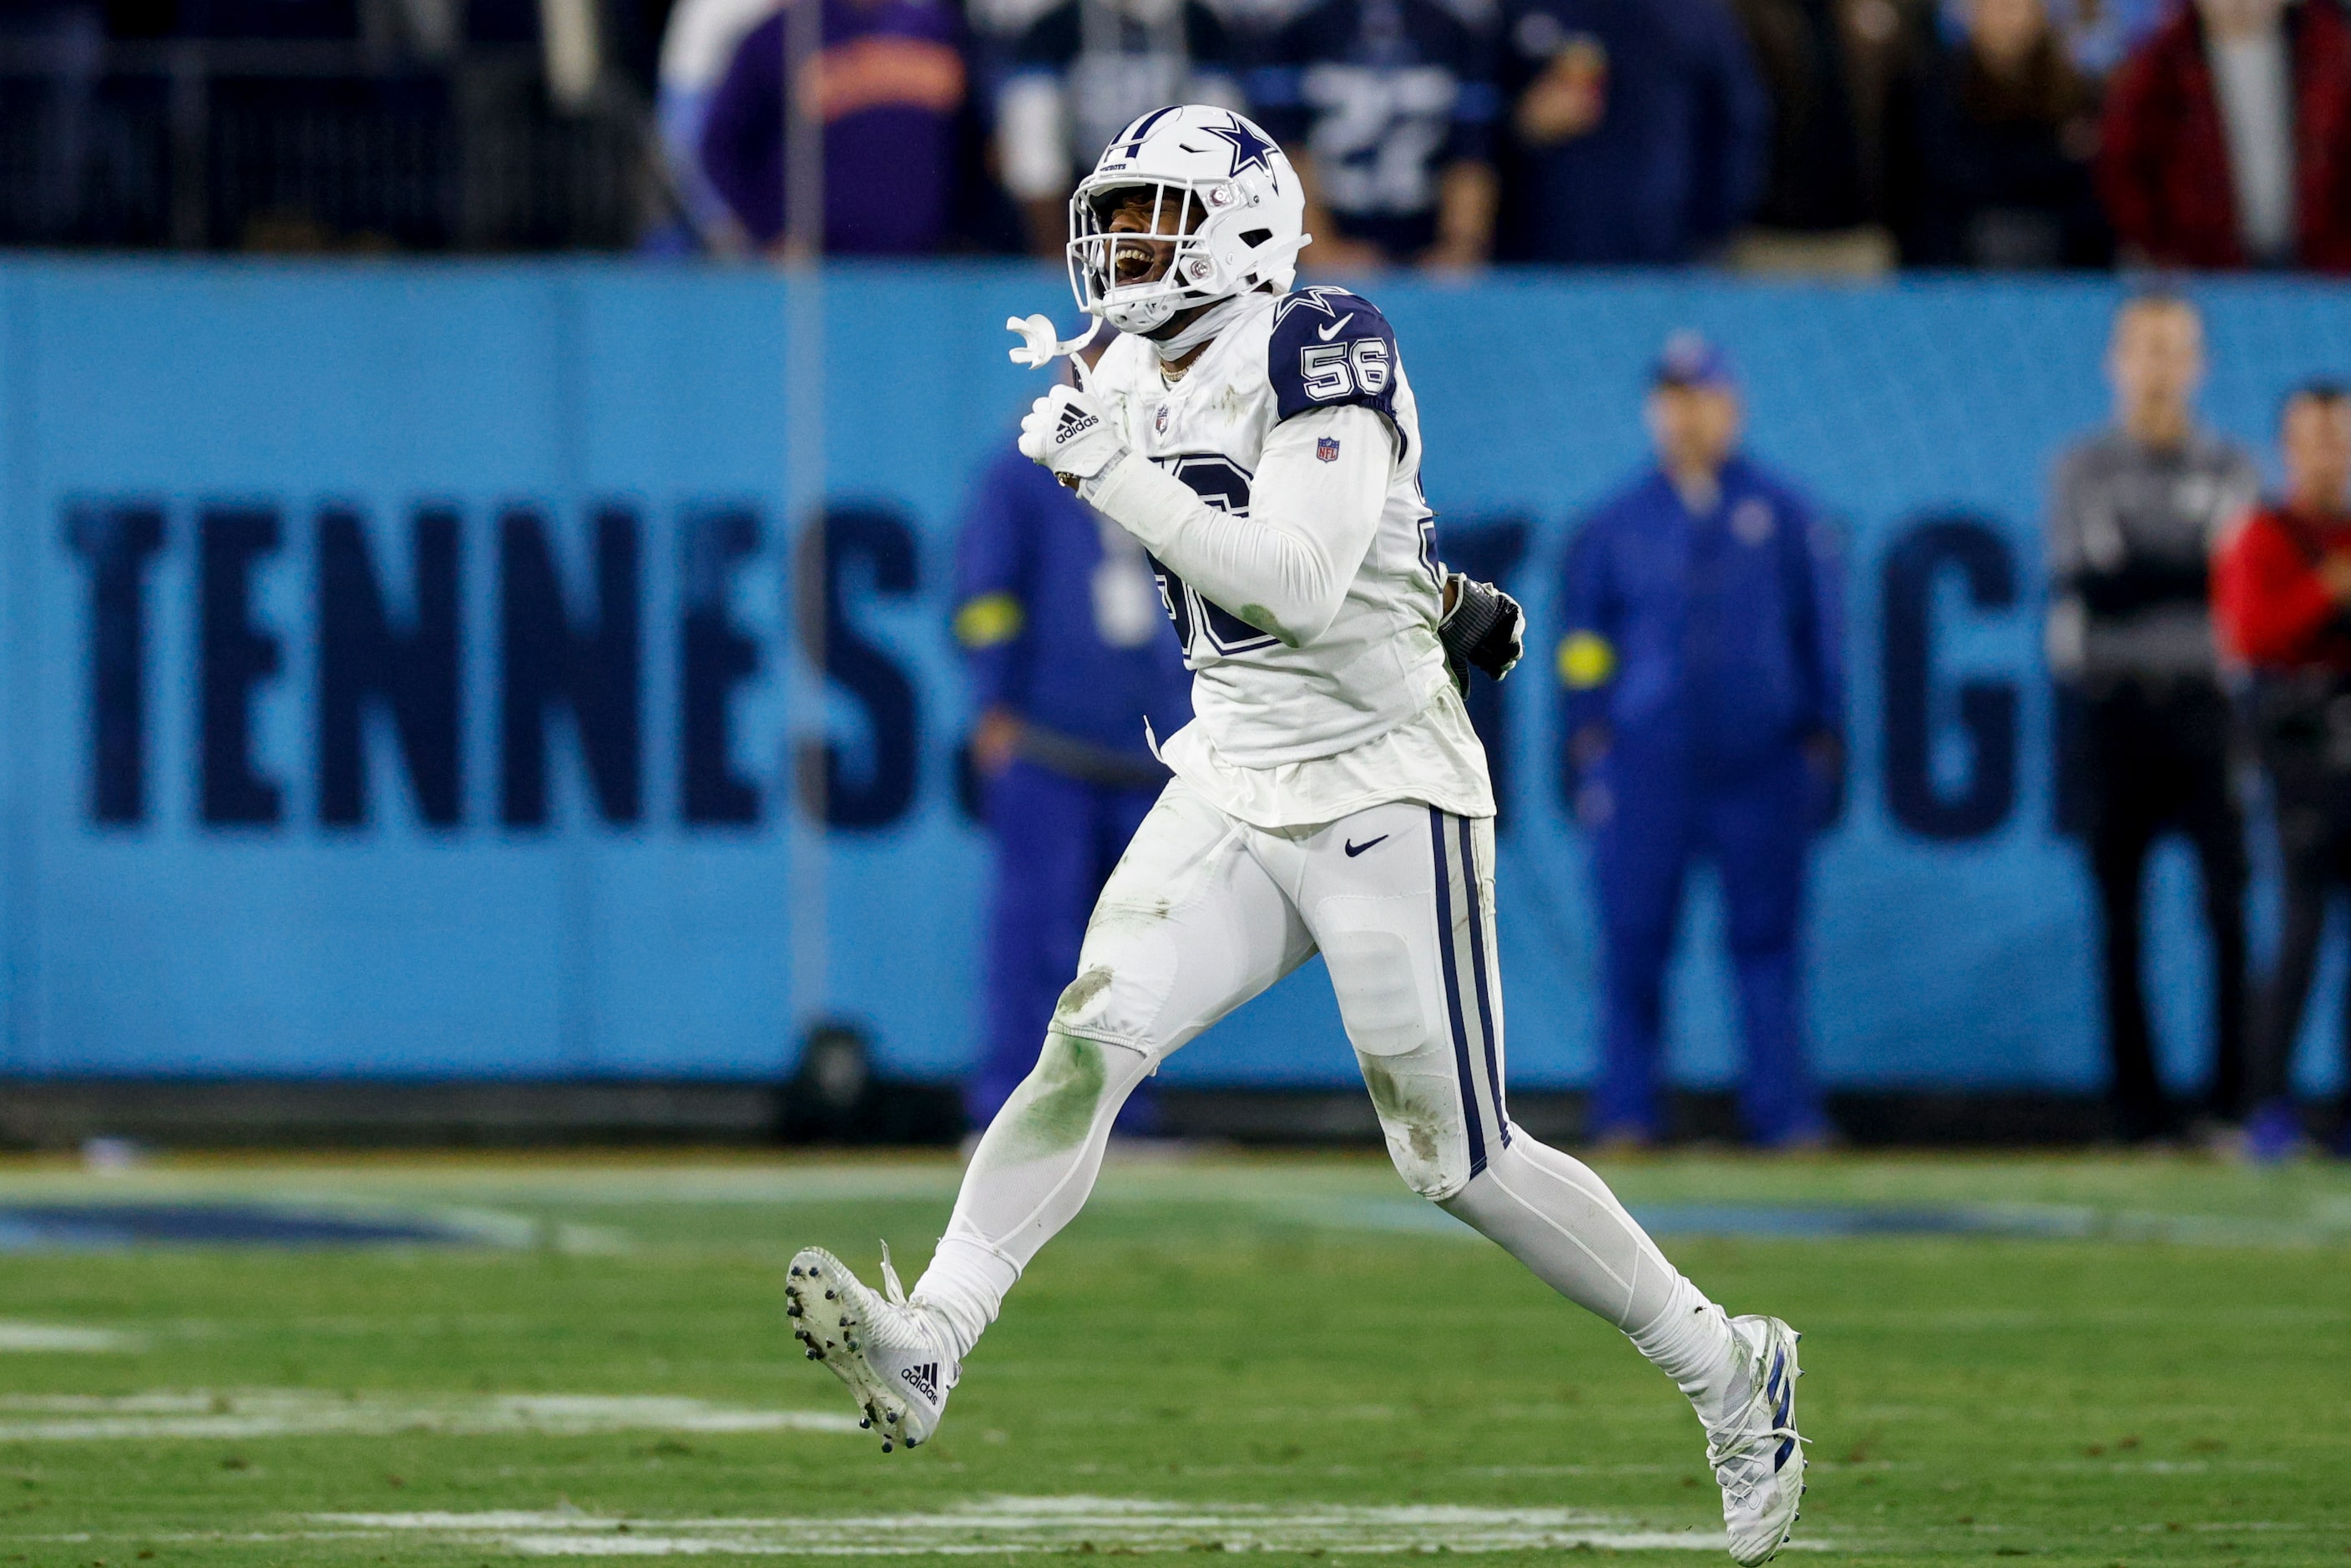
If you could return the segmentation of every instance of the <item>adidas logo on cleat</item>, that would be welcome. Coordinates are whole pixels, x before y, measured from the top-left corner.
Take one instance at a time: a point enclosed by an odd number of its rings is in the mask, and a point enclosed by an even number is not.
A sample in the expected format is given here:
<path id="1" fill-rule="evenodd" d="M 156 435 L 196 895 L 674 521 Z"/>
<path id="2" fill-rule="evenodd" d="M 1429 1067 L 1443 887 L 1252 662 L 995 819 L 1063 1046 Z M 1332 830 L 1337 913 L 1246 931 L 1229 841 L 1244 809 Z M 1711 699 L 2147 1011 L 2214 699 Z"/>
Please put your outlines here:
<path id="1" fill-rule="evenodd" d="M 902 1369 L 900 1375 L 919 1395 L 929 1404 L 937 1404 L 939 1397 L 937 1364 L 933 1363 L 919 1366 L 911 1366 Z"/>

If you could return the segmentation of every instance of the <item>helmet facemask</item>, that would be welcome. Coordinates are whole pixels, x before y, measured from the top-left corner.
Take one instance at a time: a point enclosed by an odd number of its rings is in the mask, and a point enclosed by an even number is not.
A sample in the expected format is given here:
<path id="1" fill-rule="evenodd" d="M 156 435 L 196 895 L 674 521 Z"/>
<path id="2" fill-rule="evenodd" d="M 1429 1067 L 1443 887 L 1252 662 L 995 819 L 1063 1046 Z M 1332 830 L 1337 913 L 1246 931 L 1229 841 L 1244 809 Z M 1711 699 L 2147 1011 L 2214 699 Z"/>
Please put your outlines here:
<path id="1" fill-rule="evenodd" d="M 1123 331 L 1148 334 L 1187 308 L 1228 297 L 1255 279 L 1228 277 L 1208 226 L 1211 217 L 1247 204 L 1248 199 L 1230 179 L 1198 181 L 1114 177 L 1082 183 L 1071 197 L 1068 264 L 1072 285 L 1081 308 Z M 1131 214 L 1125 227 L 1113 228 L 1123 214 Z"/>

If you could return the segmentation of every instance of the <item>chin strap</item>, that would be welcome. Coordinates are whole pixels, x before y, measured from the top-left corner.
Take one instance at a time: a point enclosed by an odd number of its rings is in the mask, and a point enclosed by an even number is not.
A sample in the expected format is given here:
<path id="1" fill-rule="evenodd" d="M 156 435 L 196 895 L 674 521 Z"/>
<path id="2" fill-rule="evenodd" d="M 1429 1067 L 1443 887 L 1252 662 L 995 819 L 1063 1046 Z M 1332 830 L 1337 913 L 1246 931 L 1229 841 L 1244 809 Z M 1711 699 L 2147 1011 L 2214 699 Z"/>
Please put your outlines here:
<path id="1" fill-rule="evenodd" d="M 1251 294 L 1244 293 L 1220 300 L 1210 306 L 1197 318 L 1177 332 L 1165 339 L 1150 339 L 1162 362 L 1176 360 L 1216 337 L 1238 319 L 1252 298 Z"/>
<path id="2" fill-rule="evenodd" d="M 1196 320 L 1166 340 L 1152 340 L 1162 361 L 1174 360 L 1204 343 L 1229 326 L 1259 294 L 1260 283 L 1293 262 L 1298 252 L 1311 242 L 1311 235 L 1302 234 L 1292 240 L 1270 247 L 1259 256 L 1249 281 L 1239 292 L 1214 304 Z"/>

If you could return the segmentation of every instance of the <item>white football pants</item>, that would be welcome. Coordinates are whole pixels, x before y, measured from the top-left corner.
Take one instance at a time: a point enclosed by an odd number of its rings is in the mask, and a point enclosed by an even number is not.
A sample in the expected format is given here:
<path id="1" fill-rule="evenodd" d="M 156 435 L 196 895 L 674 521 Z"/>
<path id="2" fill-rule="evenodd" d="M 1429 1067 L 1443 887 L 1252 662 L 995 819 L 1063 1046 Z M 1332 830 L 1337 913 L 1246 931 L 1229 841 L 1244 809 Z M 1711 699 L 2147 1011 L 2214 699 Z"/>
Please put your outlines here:
<path id="1" fill-rule="evenodd" d="M 1265 831 L 1228 816 L 1180 779 L 1169 784 L 1113 871 L 1088 925 L 1077 977 L 1061 996 L 1038 1064 L 982 1136 L 936 1257 L 914 1293 L 946 1315 L 967 1351 L 1028 1261 L 1081 1207 L 1097 1175 L 1113 1121 L 1128 1093 L 1160 1061 L 1321 951 L 1393 1161 L 1406 1184 L 1510 1250 L 1554 1289 L 1622 1329 L 1706 1408 L 1733 1352 L 1723 1315 L 1677 1272 L 1593 1171 L 1510 1127 L 1504 1106 L 1502 1007 L 1495 930 L 1491 819 L 1464 819 L 1412 802 L 1385 803 L 1318 827 Z"/>

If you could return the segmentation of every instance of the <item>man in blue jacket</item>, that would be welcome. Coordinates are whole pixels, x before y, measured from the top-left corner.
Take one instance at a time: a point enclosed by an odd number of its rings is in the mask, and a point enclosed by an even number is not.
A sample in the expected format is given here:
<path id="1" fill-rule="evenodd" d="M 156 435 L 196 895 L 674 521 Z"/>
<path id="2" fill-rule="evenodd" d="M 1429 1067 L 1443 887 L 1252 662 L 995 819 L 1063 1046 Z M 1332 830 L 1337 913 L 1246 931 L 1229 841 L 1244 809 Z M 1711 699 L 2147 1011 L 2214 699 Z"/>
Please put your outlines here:
<path id="1" fill-rule="evenodd" d="M 1747 1055 L 1740 1113 L 1749 1136 L 1764 1146 L 1813 1145 L 1832 1133 L 1804 1061 L 1798 950 L 1808 839 L 1827 818 L 1842 765 L 1842 608 L 1838 570 L 1827 530 L 1798 491 L 1738 452 L 1743 409 L 1725 355 L 1695 334 L 1677 334 L 1656 368 L 1647 410 L 1658 465 L 1596 511 L 1571 549 L 1565 576 L 1559 664 L 1575 810 L 1588 830 L 1605 948 L 1604 1056 L 1590 1127 L 1598 1140 L 1647 1143 L 1664 1132 L 1658 1070 L 1663 988 L 1689 862 L 1708 855 L 1718 867 Z"/>
<path id="2" fill-rule="evenodd" d="M 1008 444 L 980 476 L 959 538 L 955 633 L 964 651 L 978 719 L 971 747 L 997 850 L 983 1056 L 965 1092 L 970 1124 L 983 1127 L 1031 1069 L 1061 993 L 1076 968 L 1087 919 L 1103 883 L 1168 777 L 1145 743 L 1144 721 L 1165 737 L 1190 721 L 1189 677 L 1143 549 Z M 1130 1098 L 1121 1125 L 1145 1131 L 1152 1109 Z"/>

